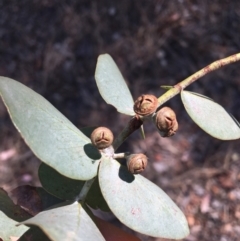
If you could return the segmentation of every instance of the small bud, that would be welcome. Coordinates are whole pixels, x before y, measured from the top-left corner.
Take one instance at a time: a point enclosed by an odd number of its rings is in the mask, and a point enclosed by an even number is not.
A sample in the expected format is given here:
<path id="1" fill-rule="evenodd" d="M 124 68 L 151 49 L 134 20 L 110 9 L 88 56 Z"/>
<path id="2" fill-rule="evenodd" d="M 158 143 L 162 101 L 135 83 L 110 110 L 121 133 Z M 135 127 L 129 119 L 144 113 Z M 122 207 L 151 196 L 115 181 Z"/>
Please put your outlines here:
<path id="1" fill-rule="evenodd" d="M 158 106 L 158 99 L 153 95 L 140 95 L 142 96 L 138 97 L 134 104 L 134 112 L 139 115 L 144 116 L 150 115 L 154 113 L 156 110 Z"/>
<path id="2" fill-rule="evenodd" d="M 97 147 L 99 149 L 104 149 L 108 147 L 112 144 L 114 137 L 113 138 L 113 133 L 108 128 L 104 127 L 98 127 L 100 128 L 96 128 L 92 133 L 90 138 L 93 145 Z"/>
<path id="3" fill-rule="evenodd" d="M 147 165 L 148 159 L 147 161 L 147 157 L 143 154 L 132 154 L 127 157 L 127 167 L 130 173 L 131 172 L 133 174 L 138 174 L 142 172 L 143 172 Z"/>
<path id="4" fill-rule="evenodd" d="M 159 110 L 156 114 L 154 118 L 155 119 L 155 123 L 162 137 L 169 137 L 175 134 L 178 129 L 178 124 L 175 113 L 171 108 L 167 107 L 163 107 L 163 108 Z"/>

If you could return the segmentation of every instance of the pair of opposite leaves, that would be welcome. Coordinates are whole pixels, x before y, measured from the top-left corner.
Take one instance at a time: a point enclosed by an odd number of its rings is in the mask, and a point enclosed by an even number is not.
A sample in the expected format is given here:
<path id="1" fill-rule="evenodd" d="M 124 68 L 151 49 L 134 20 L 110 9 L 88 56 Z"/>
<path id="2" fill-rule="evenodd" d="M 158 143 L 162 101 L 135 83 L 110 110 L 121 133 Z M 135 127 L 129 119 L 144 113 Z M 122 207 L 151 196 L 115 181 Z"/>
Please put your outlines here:
<path id="1" fill-rule="evenodd" d="M 240 132 L 239 123 L 226 112 L 224 108 L 212 100 L 205 96 L 195 93 L 187 91 L 181 91 L 181 98 L 183 103 L 186 110 L 189 115 L 197 125 L 210 135 L 218 139 L 225 140 L 232 140 L 240 138 Z M 129 115 L 134 115 L 133 108 L 133 99 L 127 86 L 118 68 L 112 59 L 108 54 L 99 56 L 95 76 L 99 91 L 104 99 L 107 103 L 113 105 L 121 113 Z"/>
<path id="2" fill-rule="evenodd" d="M 93 146 L 89 145 L 89 139 L 83 134 L 66 118 L 44 99 L 39 95 L 19 83 L 9 79 L 1 77 L 0 92 L 15 125 L 19 130 L 26 142 L 40 159 L 57 170 L 62 174 L 75 179 L 87 180 L 96 176 L 99 163 L 99 155 Z M 219 139 L 225 140 L 236 139 L 240 138 L 240 131 L 239 124 L 219 105 L 206 97 L 182 90 L 181 94 L 182 100 L 187 111 L 193 120 L 205 131 L 209 134 Z M 134 115 L 133 108 L 133 99 L 127 86 L 118 68 L 113 60 L 108 54 L 99 55 L 95 76 L 100 93 L 106 102 L 116 107 L 119 112 L 129 115 Z M 59 167 L 59 160 L 66 160 Z M 51 153 L 47 150 L 51 145 Z M 70 160 L 71 165 L 69 165 L 68 160 Z"/>
<path id="3" fill-rule="evenodd" d="M 13 121 L 27 143 L 33 151 L 42 161 L 51 166 L 63 175 L 74 179 L 87 180 L 97 175 L 97 168 L 100 162 L 98 153 L 90 143 L 89 139 L 74 126 L 60 113 L 42 97 L 28 88 L 13 80 L 1 77 L 0 80 L 0 89 L 1 95 L 7 107 Z M 125 170 L 114 160 L 102 160 L 99 173 L 99 179 L 102 193 L 112 211 L 121 221 L 134 230 L 156 237 L 179 238 L 186 236 L 188 233 L 187 223 L 183 214 L 165 193 L 159 188 L 141 176 L 132 176 Z M 205 130 L 210 134 L 220 139 L 234 139 L 239 138 L 239 127 L 225 111 L 221 106 L 206 98 L 186 91 L 182 91 L 182 100 L 188 112 L 193 119 L 197 117 L 195 121 L 200 127 L 205 128 L 203 124 L 212 114 L 218 110 L 216 117 L 217 122 L 222 118 L 220 125 L 215 122 L 208 123 Z M 95 76 L 98 87 L 102 96 L 106 102 L 116 107 L 119 112 L 130 115 L 135 115 L 132 109 L 133 105 L 133 100 L 128 88 L 121 74 L 113 60 L 109 55 L 102 55 L 99 57 Z M 211 124 L 213 128 L 221 126 L 216 130 L 208 129 Z M 231 133 L 227 137 L 226 133 Z"/>
<path id="4" fill-rule="evenodd" d="M 189 231 L 186 219 L 181 211 L 176 205 L 159 187 L 140 175 L 135 176 L 128 172 L 127 169 L 111 158 L 101 157 L 98 151 L 90 144 L 90 140 L 65 117 L 51 105 L 48 101 L 38 94 L 27 87 L 18 82 L 8 78 L 0 77 L 0 93 L 14 124 L 21 134 L 25 141 L 39 159 L 56 170 L 63 175 L 76 180 L 88 180 L 98 175 L 99 183 L 103 196 L 112 212 L 117 216 L 119 220 L 132 229 L 150 236 L 180 239 L 188 235 Z M 46 211 L 24 222 L 24 224 L 31 224 L 39 226 L 50 235 L 55 235 L 53 222 L 51 215 Z M 131 99 L 131 106 L 128 106 L 129 110 L 133 108 L 133 101 L 129 91 L 121 76 L 120 83 L 116 82 L 115 88 L 107 92 L 112 93 L 116 90 L 114 96 L 116 99 L 116 93 L 120 92 L 123 100 Z M 109 70 L 115 72 L 117 67 L 109 55 L 104 55 L 99 57 L 97 69 L 99 69 L 99 63 L 110 60 Z M 66 220 L 73 219 L 72 214 L 67 209 L 74 206 L 66 206 L 62 211 L 62 219 Z M 133 109 L 127 113 L 133 115 Z M 68 233 L 69 229 L 61 227 Z M 75 214 L 79 218 L 80 212 Z M 123 92 L 120 86 L 123 84 Z M 115 76 L 118 82 L 119 77 Z M 125 99 L 125 89 L 127 94 Z M 63 240 L 60 236 L 58 240 Z M 105 72 L 104 67 L 101 71 Z M 61 222 L 60 218 L 57 219 Z"/>

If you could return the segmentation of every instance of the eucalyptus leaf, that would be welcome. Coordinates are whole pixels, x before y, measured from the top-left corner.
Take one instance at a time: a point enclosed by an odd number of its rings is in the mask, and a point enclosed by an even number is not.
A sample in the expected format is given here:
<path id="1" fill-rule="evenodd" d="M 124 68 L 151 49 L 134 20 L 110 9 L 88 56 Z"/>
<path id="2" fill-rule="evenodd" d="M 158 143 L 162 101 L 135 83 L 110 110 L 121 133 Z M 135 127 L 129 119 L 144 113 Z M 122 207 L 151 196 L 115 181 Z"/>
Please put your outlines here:
<path id="1" fill-rule="evenodd" d="M 51 241 L 41 229 L 35 226 L 33 226 L 29 228 L 18 240 L 19 241 Z M 21 227 L 20 225 L 19 227 Z"/>
<path id="2" fill-rule="evenodd" d="M 43 163 L 41 163 L 41 164 L 38 171 L 38 175 L 41 183 L 45 190 L 55 196 L 61 199 L 66 200 L 74 200 L 79 194 L 85 182 L 85 181 L 76 180 L 68 178 L 64 176 L 57 172 L 52 168 Z M 96 178 L 90 189 L 86 198 L 85 202 L 91 207 L 95 209 L 102 209 L 100 210 L 105 211 L 109 212 L 110 211 L 106 202 L 102 195 L 99 185 L 98 180 Z"/>
<path id="3" fill-rule="evenodd" d="M 105 240 L 95 224 L 81 205 L 79 202 L 73 202 L 75 203 L 65 206 L 63 206 L 41 212 L 34 217 L 27 220 L 20 224 L 34 225 L 40 227 L 44 232 L 51 240 L 64 241 L 68 240 L 69 241 L 87 241 L 91 240 L 98 241 L 103 241 Z"/>
<path id="4" fill-rule="evenodd" d="M 19 237 L 27 231 L 29 229 L 25 225 L 20 227 L 16 227 L 16 225 L 19 223 L 14 220 L 10 218 L 2 212 L 0 210 L 0 240 L 7 241 L 12 241 L 12 238 L 17 238 Z"/>
<path id="5" fill-rule="evenodd" d="M 88 193 L 85 201 L 91 208 L 96 209 L 101 209 L 103 211 L 107 212 L 111 212 L 111 211 L 108 206 L 103 196 L 99 185 L 99 181 L 97 177 L 94 181 L 94 182 L 91 187 L 91 188 Z"/>
<path id="6" fill-rule="evenodd" d="M 218 139 L 225 140 L 232 140 L 240 138 L 240 130 L 239 123 L 230 115 L 226 111 L 223 107 L 207 97 L 199 94 L 187 91 L 181 91 L 181 97 L 182 101 L 187 112 L 194 122 L 207 133 L 212 136 Z"/>
<path id="7" fill-rule="evenodd" d="M 19 237 L 29 229 L 25 226 L 17 227 L 16 226 L 17 223 L 31 217 L 31 215 L 29 214 L 19 206 L 14 204 L 7 194 L 4 190 L 0 188 L 0 238 L 4 241 L 11 241 L 11 237 Z"/>
<path id="8" fill-rule="evenodd" d="M 126 83 L 121 73 L 116 64 L 110 55 L 106 54 L 103 54 L 98 57 L 95 75 L 96 82 L 100 93 L 103 99 L 109 104 L 114 106 L 119 112 L 124 114 L 133 116 L 135 114 L 133 110 L 133 104 L 134 104 L 132 96 Z"/>
<path id="9" fill-rule="evenodd" d="M 38 175 L 41 183 L 44 189 L 51 194 L 61 199 L 66 200 L 74 200 L 76 197 L 80 192 L 85 182 L 80 180 L 71 179 L 67 177 L 62 175 L 55 170 L 51 167 L 43 163 L 40 164 L 38 171 Z"/>
<path id="10" fill-rule="evenodd" d="M 14 220 L 20 222 L 32 216 L 28 213 L 18 205 L 15 205 L 8 195 L 7 192 L 0 188 L 0 212 L 2 212 L 9 217 L 9 218 Z"/>
<path id="11" fill-rule="evenodd" d="M 63 200 L 61 200 L 50 194 L 41 187 L 36 187 L 28 185 L 23 185 L 11 190 L 11 194 L 10 196 L 12 200 L 23 208 L 29 213 L 33 216 L 47 208 L 56 204 L 63 202 Z"/>
<path id="12" fill-rule="evenodd" d="M 49 209 L 47 208 L 54 206 L 52 205 L 56 205 L 62 202 L 63 202 L 63 200 L 58 198 L 53 195 L 52 195 L 46 191 L 46 190 L 41 187 L 37 187 L 36 189 L 41 199 L 42 205 L 42 210 Z"/>
<path id="13" fill-rule="evenodd" d="M 26 142 L 38 158 L 61 173 L 61 174 L 74 179 L 83 180 L 87 180 L 96 176 L 99 163 L 100 155 L 96 148 L 90 144 L 90 140 L 64 116 L 44 98 L 29 88 L 18 82 L 8 78 L 0 77 L 0 93 L 7 108 L 13 122 L 23 137 Z"/>
<path id="14" fill-rule="evenodd" d="M 170 198 L 170 197 L 157 186 L 141 175 L 132 175 L 127 169 L 115 160 L 106 158 L 103 158 L 100 164 L 99 175 L 99 182 L 102 193 L 110 209 L 120 221 L 132 229 L 149 236 L 176 239 L 180 239 L 186 237 L 189 233 L 188 225 L 185 217 L 182 212 Z"/>

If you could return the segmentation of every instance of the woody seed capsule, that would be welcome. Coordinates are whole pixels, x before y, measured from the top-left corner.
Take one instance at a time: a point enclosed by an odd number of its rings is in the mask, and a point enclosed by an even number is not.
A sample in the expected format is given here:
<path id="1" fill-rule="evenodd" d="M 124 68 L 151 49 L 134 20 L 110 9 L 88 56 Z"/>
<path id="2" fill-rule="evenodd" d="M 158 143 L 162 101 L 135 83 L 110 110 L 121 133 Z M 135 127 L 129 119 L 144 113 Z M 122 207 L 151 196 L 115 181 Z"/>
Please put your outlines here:
<path id="1" fill-rule="evenodd" d="M 104 149 L 112 145 L 113 139 L 114 139 L 113 134 L 108 128 L 104 127 L 98 127 L 100 128 L 96 128 L 92 133 L 90 138 L 93 145 L 97 147 L 99 149 Z"/>
<path id="2" fill-rule="evenodd" d="M 150 115 L 154 113 L 156 110 L 158 106 L 158 99 L 153 95 L 140 95 L 142 96 L 138 97 L 134 104 L 134 112 L 139 115 L 144 116 Z"/>
<path id="3" fill-rule="evenodd" d="M 163 108 L 159 110 L 156 114 L 154 118 L 155 119 L 155 123 L 162 137 L 169 137 L 175 134 L 178 129 L 178 124 L 175 113 L 171 108 L 167 107 L 163 107 Z"/>
<path id="4" fill-rule="evenodd" d="M 133 154 L 127 157 L 127 167 L 130 173 L 131 172 L 133 174 L 138 174 L 144 171 L 146 167 L 148 162 L 147 157 L 143 154 Z"/>

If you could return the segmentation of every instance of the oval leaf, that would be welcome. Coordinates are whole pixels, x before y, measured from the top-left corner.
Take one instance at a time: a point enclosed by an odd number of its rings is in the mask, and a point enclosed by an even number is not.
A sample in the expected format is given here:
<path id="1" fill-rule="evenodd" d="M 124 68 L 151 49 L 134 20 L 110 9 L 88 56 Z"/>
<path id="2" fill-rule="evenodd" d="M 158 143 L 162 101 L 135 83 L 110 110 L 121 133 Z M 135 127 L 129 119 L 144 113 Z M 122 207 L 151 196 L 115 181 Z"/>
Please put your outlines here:
<path id="1" fill-rule="evenodd" d="M 31 215 L 29 214 L 19 206 L 14 204 L 12 200 L 10 199 L 8 195 L 4 190 L 0 188 L 0 240 L 9 241 L 11 241 L 11 237 L 19 237 L 29 229 L 25 226 L 17 227 L 16 226 L 17 223 L 26 219 L 27 218 L 31 217 Z"/>
<path id="2" fill-rule="evenodd" d="M 240 130 L 239 125 L 236 120 L 231 117 L 222 106 L 218 104 L 209 98 L 199 94 L 187 91 L 181 91 L 181 97 L 182 101 L 187 112 L 194 122 L 207 133 L 212 136 L 219 139 L 224 140 L 232 140 L 240 138 Z"/>
<path id="3" fill-rule="evenodd" d="M 71 179 L 67 177 L 62 175 L 55 170 L 51 167 L 43 163 L 40 164 L 38 171 L 38 175 L 41 183 L 44 189 L 51 194 L 61 199 L 66 200 L 74 200 L 80 192 L 85 182 L 85 181 Z"/>
<path id="4" fill-rule="evenodd" d="M 21 236 L 23 234 L 28 230 L 28 227 L 24 226 L 18 227 L 16 227 L 17 223 L 16 221 L 12 219 L 7 216 L 2 212 L 0 210 L 0 240 L 7 241 L 12 241 L 12 237 L 16 237 L 17 238 Z"/>
<path id="5" fill-rule="evenodd" d="M 126 83 L 123 77 L 116 64 L 110 55 L 106 54 L 101 54 L 98 58 L 95 75 L 96 82 L 100 93 L 102 97 L 108 104 L 112 105 L 121 113 L 129 115 L 135 115 L 133 108 L 133 101 L 132 96 Z"/>
<path id="6" fill-rule="evenodd" d="M 189 233 L 188 225 L 185 217 L 181 211 L 171 199 L 157 186 L 141 175 L 132 175 L 125 167 L 120 165 L 117 161 L 105 158 L 100 162 L 99 179 L 100 186 L 103 195 L 108 204 L 109 207 L 120 221 L 132 229 L 141 233 L 155 237 L 178 239 L 186 237 Z"/>
<path id="7" fill-rule="evenodd" d="M 4 191 L 1 187 L 0 190 L 0 212 L 2 212 L 9 217 L 9 218 L 14 220 L 20 222 L 30 217 L 32 216 L 28 213 L 18 205 L 15 205 L 8 195 L 6 191 Z"/>
<path id="8" fill-rule="evenodd" d="M 91 208 L 96 209 L 100 209 L 105 212 L 111 212 L 111 211 L 108 206 L 102 194 L 99 184 L 99 180 L 96 178 L 94 181 L 94 182 L 91 187 L 91 188 L 88 193 L 85 201 Z"/>
<path id="9" fill-rule="evenodd" d="M 71 241 L 90 241 L 88 240 L 104 241 L 105 240 L 93 221 L 88 215 L 84 209 L 78 202 L 73 202 L 75 203 L 65 206 L 59 207 L 46 211 L 41 212 L 34 217 L 27 220 L 20 224 L 34 225 L 40 227 L 44 232 L 51 240 L 66 241 L 66 240 Z"/>
<path id="10" fill-rule="evenodd" d="M 50 194 L 41 187 L 35 187 L 28 185 L 22 185 L 24 186 L 19 186 L 11 191 L 10 196 L 12 200 L 33 216 L 40 212 L 49 207 L 57 204 L 63 202 L 63 200 L 61 200 Z"/>
<path id="11" fill-rule="evenodd" d="M 64 116 L 44 98 L 29 88 L 18 82 L 8 78 L 0 77 L 0 93 L 7 108 L 13 122 L 29 146 L 38 158 L 55 169 L 62 174 L 73 179 L 86 180 L 93 178 L 97 173 L 100 155 L 96 149 L 90 144 L 90 140 Z"/>
<path id="12" fill-rule="evenodd" d="M 41 162 L 41 164 L 38 171 L 38 175 L 41 183 L 45 190 L 51 194 L 61 199 L 66 200 L 74 200 L 79 194 L 85 182 L 85 181 L 76 180 L 68 178 L 64 176 L 57 172 L 52 168 Z M 89 191 L 85 201 L 89 206 L 95 209 L 100 209 L 108 212 L 110 211 L 108 207 L 104 198 L 103 197 L 99 186 L 98 179 L 95 179 Z"/>

